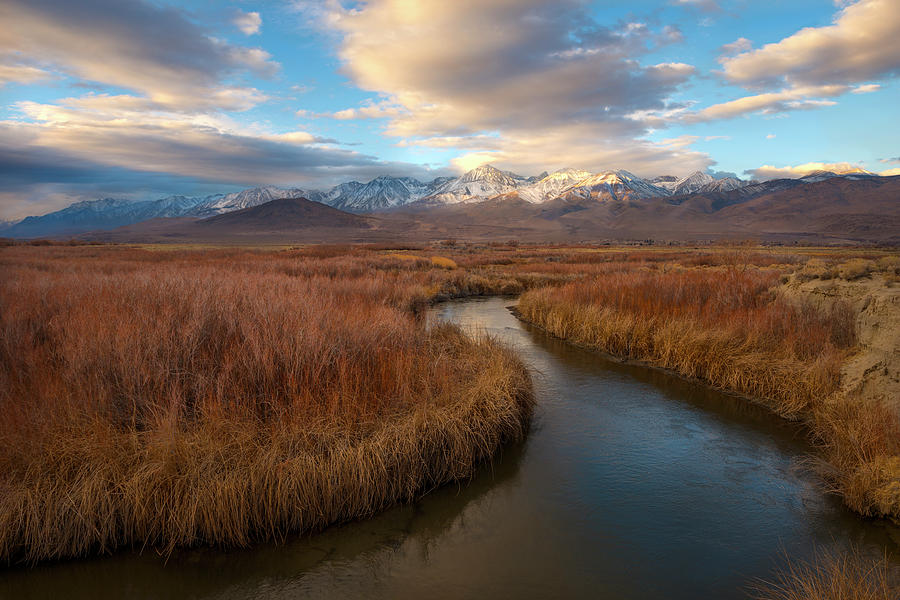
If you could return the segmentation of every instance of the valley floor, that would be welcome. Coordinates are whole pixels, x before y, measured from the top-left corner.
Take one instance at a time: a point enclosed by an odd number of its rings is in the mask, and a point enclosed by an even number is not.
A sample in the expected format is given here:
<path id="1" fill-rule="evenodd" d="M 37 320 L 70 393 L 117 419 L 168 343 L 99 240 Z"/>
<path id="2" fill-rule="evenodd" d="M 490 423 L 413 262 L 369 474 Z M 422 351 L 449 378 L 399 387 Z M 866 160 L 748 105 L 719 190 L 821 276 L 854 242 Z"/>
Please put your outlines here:
<path id="1" fill-rule="evenodd" d="M 243 545 L 360 517 L 453 480 L 467 477 L 505 442 L 524 436 L 531 412 L 531 381 L 518 358 L 489 339 L 473 339 L 452 326 L 429 328 L 421 317 L 429 303 L 455 297 L 521 293 L 520 316 L 565 339 L 625 358 L 641 360 L 758 400 L 786 417 L 806 421 L 819 448 L 822 477 L 855 511 L 873 516 L 900 518 L 900 417 L 898 413 L 898 302 L 900 258 L 894 250 L 713 245 L 701 247 L 489 244 L 448 242 L 438 244 L 316 245 L 264 249 L 191 246 L 16 245 L 0 248 L 0 487 L 0 557 L 7 562 L 32 562 L 138 546 Z"/>

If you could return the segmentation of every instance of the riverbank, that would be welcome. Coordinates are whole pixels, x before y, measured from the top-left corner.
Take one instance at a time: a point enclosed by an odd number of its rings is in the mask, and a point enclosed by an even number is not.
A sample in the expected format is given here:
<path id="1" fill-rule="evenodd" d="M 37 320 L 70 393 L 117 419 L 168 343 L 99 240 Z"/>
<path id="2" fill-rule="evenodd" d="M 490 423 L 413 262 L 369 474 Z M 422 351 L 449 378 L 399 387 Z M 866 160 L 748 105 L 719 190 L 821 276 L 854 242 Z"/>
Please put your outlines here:
<path id="1" fill-rule="evenodd" d="M 467 336 L 452 324 L 428 329 L 416 313 L 429 278 L 445 281 L 443 271 L 397 269 L 390 259 L 343 257 L 327 260 L 241 251 L 153 252 L 123 248 L 11 248 L 0 254 L 0 366 L 0 562 L 32 562 L 147 547 L 168 553 L 175 548 L 198 545 L 241 546 L 367 516 L 387 506 L 412 499 L 447 482 L 467 478 L 504 444 L 524 437 L 534 403 L 530 375 L 516 356 L 490 339 Z"/>
<path id="2" fill-rule="evenodd" d="M 760 401 L 785 418 L 804 420 L 827 462 L 820 469 L 835 492 L 840 493 L 849 507 L 865 516 L 900 518 L 900 420 L 890 404 L 897 349 L 896 293 L 885 285 L 874 284 L 879 298 L 864 294 L 854 302 L 845 297 L 818 303 L 797 291 L 799 275 L 791 279 L 782 270 L 750 268 L 746 266 L 698 270 L 681 268 L 668 272 L 641 270 L 596 277 L 557 288 L 532 290 L 523 294 L 517 309 L 522 318 L 565 340 L 627 359 L 642 361 Z M 872 362 L 877 368 L 859 368 Z"/>
<path id="3" fill-rule="evenodd" d="M 869 273 L 865 268 L 849 279 L 840 277 L 810 278 L 802 270 L 777 290 L 782 297 L 809 302 L 825 309 L 839 303 L 850 306 L 855 317 L 858 341 L 853 352 L 841 367 L 841 388 L 817 405 L 808 417 L 816 441 L 821 448 L 825 459 L 820 470 L 831 486 L 853 510 L 865 515 L 897 518 L 900 513 L 900 288 L 895 285 L 896 273 L 893 267 Z"/>
<path id="4" fill-rule="evenodd" d="M 313 535 L 291 536 L 242 549 L 196 548 L 175 551 L 167 560 L 151 550 L 119 552 L 114 556 L 0 570 L 0 598 L 40 598 L 66 595 L 75 599 L 117 599 L 125 596 L 217 598 L 237 596 L 270 599 L 287 597 L 412 599 L 430 597 L 511 596 L 524 599 L 617 597 L 682 600 L 711 597 L 723 600 L 745 600 L 750 581 L 771 578 L 789 555 L 792 560 L 811 560 L 813 547 L 844 550 L 850 541 L 869 557 L 893 550 L 898 530 L 883 522 L 858 518 L 817 487 L 815 474 L 791 466 L 810 449 L 798 426 L 733 396 L 653 370 L 607 361 L 530 327 L 509 313 L 507 298 L 479 298 L 442 303 L 427 310 L 428 323 L 453 322 L 467 331 L 485 331 L 509 347 L 533 370 L 537 408 L 526 441 L 508 446 L 480 469 L 473 480 L 442 487 L 413 502 Z"/>

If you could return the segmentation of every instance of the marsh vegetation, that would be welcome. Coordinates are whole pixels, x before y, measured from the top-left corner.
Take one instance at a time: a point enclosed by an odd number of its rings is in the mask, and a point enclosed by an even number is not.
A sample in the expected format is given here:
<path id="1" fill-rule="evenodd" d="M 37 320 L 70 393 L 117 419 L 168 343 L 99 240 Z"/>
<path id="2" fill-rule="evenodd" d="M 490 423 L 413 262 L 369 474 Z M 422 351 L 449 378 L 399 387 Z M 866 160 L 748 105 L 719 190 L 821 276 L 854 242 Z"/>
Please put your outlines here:
<path id="1" fill-rule="evenodd" d="M 828 485 L 863 515 L 897 517 L 900 494 L 900 422 L 891 405 L 846 393 L 842 386 L 846 362 L 860 351 L 859 306 L 844 300 L 820 302 L 784 293 L 786 282 L 876 281 L 888 288 L 897 274 L 895 253 L 876 250 L 750 248 L 746 246 L 686 248 L 535 246 L 510 242 L 487 245 L 448 243 L 429 246 L 319 246 L 248 249 L 229 248 L 14 245 L 0 249 L 0 474 L 0 554 L 6 562 L 26 562 L 149 546 L 166 552 L 183 545 L 247 545 L 365 516 L 470 474 L 504 444 L 524 436 L 533 404 L 530 377 L 517 356 L 487 337 L 467 335 L 452 325 L 428 326 L 421 315 L 435 301 L 479 295 L 520 295 L 520 316 L 564 339 L 623 358 L 657 366 L 751 398 L 783 416 L 803 422 L 821 450 L 814 460 Z"/>

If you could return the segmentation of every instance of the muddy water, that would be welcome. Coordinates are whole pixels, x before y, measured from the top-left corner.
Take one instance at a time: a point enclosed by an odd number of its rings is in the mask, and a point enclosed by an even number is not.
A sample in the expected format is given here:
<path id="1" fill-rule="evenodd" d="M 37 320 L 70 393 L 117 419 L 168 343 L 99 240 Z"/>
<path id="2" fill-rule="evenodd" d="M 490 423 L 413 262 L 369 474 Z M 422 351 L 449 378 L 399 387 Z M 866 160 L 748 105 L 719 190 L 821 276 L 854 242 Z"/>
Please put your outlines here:
<path id="1" fill-rule="evenodd" d="M 797 466 L 807 449 L 801 431 L 746 402 L 655 371 L 611 362 L 551 338 L 518 322 L 507 310 L 510 300 L 489 299 L 447 303 L 433 310 L 430 318 L 449 320 L 494 334 L 515 347 L 534 371 L 539 404 L 530 436 L 524 444 L 509 448 L 470 483 L 444 487 L 415 504 L 392 509 L 372 519 L 330 529 L 324 533 L 238 551 L 181 551 L 165 561 L 149 551 L 0 572 L 0 597 L 5 598 L 458 598 L 745 598 L 747 581 L 769 575 L 785 553 L 804 557 L 815 546 L 857 546 L 870 553 L 897 552 L 900 532 L 884 524 L 862 520 L 819 491 L 814 478 Z"/>

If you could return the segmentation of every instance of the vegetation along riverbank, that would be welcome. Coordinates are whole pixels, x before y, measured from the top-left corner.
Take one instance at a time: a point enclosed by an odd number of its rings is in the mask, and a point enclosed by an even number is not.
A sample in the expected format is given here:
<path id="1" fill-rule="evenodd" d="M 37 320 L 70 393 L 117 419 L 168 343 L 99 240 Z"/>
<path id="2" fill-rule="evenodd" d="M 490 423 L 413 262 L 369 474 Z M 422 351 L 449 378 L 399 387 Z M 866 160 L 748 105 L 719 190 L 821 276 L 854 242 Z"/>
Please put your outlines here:
<path id="1" fill-rule="evenodd" d="M 428 245 L 231 247 L 16 244 L 0 248 L 0 517 L 0 559 L 7 563 L 30 562 L 148 546 L 164 551 L 191 545 L 244 545 L 362 517 L 470 474 L 505 443 L 524 436 L 534 403 L 529 374 L 517 357 L 488 338 L 468 336 L 453 326 L 428 326 L 421 313 L 432 302 L 456 297 L 521 294 L 519 316 L 562 338 L 624 358 L 639 360 L 754 398 L 788 418 L 804 420 L 821 451 L 817 459 L 825 481 L 862 515 L 897 518 L 900 513 L 900 411 L 896 405 L 899 260 L 892 250 L 731 246 L 671 247 L 579 245 L 470 244 L 447 241 Z"/>
<path id="2" fill-rule="evenodd" d="M 426 288 L 447 281 L 439 267 L 415 270 L 397 259 L 312 258 L 294 253 L 258 253 L 241 251 L 165 252 L 110 248 L 15 247 L 0 253 L 0 408 L 0 558 L 6 563 L 70 557 L 128 547 L 172 548 L 199 544 L 242 545 L 364 516 L 453 480 L 468 477 L 505 442 L 523 437 L 533 405 L 530 377 L 520 360 L 488 338 L 471 338 L 449 324 L 428 329 L 414 311 Z"/>
<path id="3" fill-rule="evenodd" d="M 838 254 L 825 259 L 795 256 L 783 265 L 737 251 L 730 262 L 699 267 L 683 261 L 649 268 L 615 269 L 551 289 L 531 290 L 523 295 L 518 307 L 521 317 L 562 338 L 624 358 L 640 360 L 757 399 L 785 417 L 804 420 L 822 451 L 819 467 L 835 492 L 841 494 L 849 507 L 866 516 L 900 518 L 900 419 L 894 394 L 898 377 L 896 321 L 900 312 L 896 282 L 900 262 L 896 255 L 847 258 Z M 816 288 L 804 283 L 814 279 L 820 283 Z"/>

